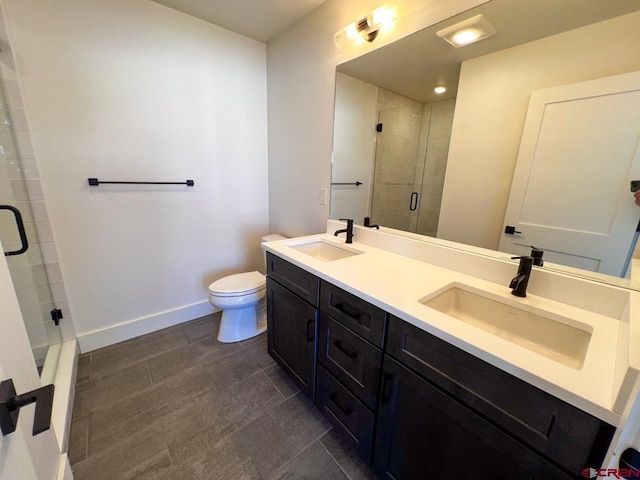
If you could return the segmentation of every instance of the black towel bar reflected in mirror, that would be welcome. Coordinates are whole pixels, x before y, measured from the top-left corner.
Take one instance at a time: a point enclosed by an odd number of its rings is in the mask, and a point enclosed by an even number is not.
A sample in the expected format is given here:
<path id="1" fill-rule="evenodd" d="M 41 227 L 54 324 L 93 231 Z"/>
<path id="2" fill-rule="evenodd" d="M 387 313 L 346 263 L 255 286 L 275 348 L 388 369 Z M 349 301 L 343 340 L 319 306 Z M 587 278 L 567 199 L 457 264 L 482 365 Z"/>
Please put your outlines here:
<path id="1" fill-rule="evenodd" d="M 184 182 L 155 182 L 133 181 L 101 181 L 96 178 L 88 178 L 88 184 L 91 186 L 98 186 L 101 184 L 134 184 L 157 185 L 184 185 L 192 187 L 194 186 L 194 181 L 189 179 Z"/>

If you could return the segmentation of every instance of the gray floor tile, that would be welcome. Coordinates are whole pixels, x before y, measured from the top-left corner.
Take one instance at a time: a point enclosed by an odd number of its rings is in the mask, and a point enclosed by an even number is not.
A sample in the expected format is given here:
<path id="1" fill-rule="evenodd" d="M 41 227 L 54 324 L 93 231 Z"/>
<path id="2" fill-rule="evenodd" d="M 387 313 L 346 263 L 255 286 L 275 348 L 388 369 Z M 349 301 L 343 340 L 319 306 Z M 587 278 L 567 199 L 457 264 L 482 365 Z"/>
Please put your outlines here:
<path id="1" fill-rule="evenodd" d="M 110 480 L 135 478 L 131 475 L 142 468 L 147 471 L 154 467 L 149 462 L 164 464 L 169 467 L 164 458 L 168 457 L 167 446 L 163 434 L 162 426 L 158 424 L 141 430 L 135 435 L 124 439 L 112 448 L 101 453 L 90 457 L 74 465 L 73 469 L 75 480 Z M 161 455 L 164 450 L 167 455 Z"/>
<path id="2" fill-rule="evenodd" d="M 180 373 L 186 369 L 201 364 L 209 364 L 213 368 L 217 359 L 241 350 L 241 347 L 235 343 L 222 343 L 217 340 L 215 336 L 207 336 L 197 342 L 173 349 L 149 359 L 148 362 L 153 383 L 156 383 L 172 376 Z"/>
<path id="3" fill-rule="evenodd" d="M 308 399 L 299 393 L 240 429 L 240 434 L 249 448 L 261 474 L 265 478 L 269 478 L 328 430 L 330 426 Z"/>
<path id="4" fill-rule="evenodd" d="M 213 335 L 217 336 L 219 328 L 222 311 L 214 314 L 210 315 L 182 324 L 182 329 L 189 342 L 195 342 L 202 338 Z"/>
<path id="5" fill-rule="evenodd" d="M 72 419 L 72 422 L 69 437 L 68 454 L 69 460 L 72 465 L 81 461 L 87 457 L 88 427 L 88 415 L 83 415 Z"/>
<path id="6" fill-rule="evenodd" d="M 264 372 L 284 397 L 287 398 L 299 392 L 300 388 L 285 372 L 279 365 L 275 364 L 264 371 Z"/>
<path id="7" fill-rule="evenodd" d="M 217 386 L 229 386 L 265 369 L 274 363 L 272 359 L 267 353 L 266 338 L 263 338 L 245 347 L 210 364 L 212 382 Z"/>
<path id="8" fill-rule="evenodd" d="M 120 369 L 160 354 L 171 349 L 188 344 L 188 339 L 179 325 L 156 332 L 95 351 L 91 353 L 91 378 L 94 379 L 107 377 Z"/>
<path id="9" fill-rule="evenodd" d="M 239 342 L 240 345 L 244 347 L 250 346 L 251 344 L 256 342 L 265 341 L 267 336 L 266 332 L 264 332 L 260 334 L 245 340 Z"/>
<path id="10" fill-rule="evenodd" d="M 163 450 L 140 463 L 123 475 L 123 478 L 127 480 L 154 480 L 170 471 L 172 465 L 171 456 L 167 450 Z M 175 476 L 173 480 L 179 480 Z"/>
<path id="11" fill-rule="evenodd" d="M 228 435 L 211 446 L 197 458 L 191 458 L 187 461 L 176 463 L 172 469 L 157 480 L 261 480 L 262 478 L 246 447 L 240 438 L 239 433 Z"/>
<path id="12" fill-rule="evenodd" d="M 90 355 L 86 355 L 88 356 L 83 356 L 78 359 L 77 373 L 76 384 L 80 384 L 89 379 L 90 373 L 90 359 L 91 361 Z"/>
<path id="13" fill-rule="evenodd" d="M 341 470 L 318 440 L 304 450 L 303 452 L 271 478 L 273 480 L 348 480 L 348 477 Z"/>
<path id="14" fill-rule="evenodd" d="M 76 394 L 74 398 L 74 415 L 82 415 L 102 406 L 109 405 L 129 396 L 135 394 L 151 385 L 148 368 L 144 361 L 118 371 L 111 376 L 104 379 L 92 379 L 84 381 L 76 386 Z"/>
<path id="15" fill-rule="evenodd" d="M 92 411 L 89 416 L 89 444 L 88 451 L 90 456 L 109 447 L 133 434 L 140 429 L 153 424 L 171 415 L 177 410 L 181 408 L 191 399 L 209 390 L 215 389 L 209 377 L 209 372 L 206 366 L 201 365 L 188 370 L 165 381 L 148 388 L 111 405 L 99 408 Z"/>
<path id="16" fill-rule="evenodd" d="M 283 402 L 285 399 L 268 378 L 261 373 L 259 373 L 234 384 L 230 388 L 217 390 L 218 400 L 220 415 L 236 424 L 239 429 Z"/>
<path id="17" fill-rule="evenodd" d="M 342 470 L 346 473 L 350 480 L 375 480 L 378 478 L 371 469 L 358 455 L 345 436 L 333 429 L 321 437 L 320 441 L 322 444 Z"/>
<path id="18" fill-rule="evenodd" d="M 190 401 L 187 406 L 177 411 L 171 416 L 162 422 L 170 453 L 173 459 L 183 463 L 203 455 L 218 441 L 237 430 L 235 423 L 221 415 L 217 393 L 211 390 Z"/>
<path id="19" fill-rule="evenodd" d="M 277 478 L 342 478 L 335 458 L 346 473 L 358 460 L 334 438 L 325 434 L 330 426 L 267 353 L 266 334 L 236 344 L 222 344 L 215 339 L 221 314 L 215 314 L 81 356 L 70 442 L 69 454 L 77 479 L 142 480 L 225 480 L 248 479 L 264 480 L 277 473 Z M 152 373 L 155 384 L 149 382 Z"/>

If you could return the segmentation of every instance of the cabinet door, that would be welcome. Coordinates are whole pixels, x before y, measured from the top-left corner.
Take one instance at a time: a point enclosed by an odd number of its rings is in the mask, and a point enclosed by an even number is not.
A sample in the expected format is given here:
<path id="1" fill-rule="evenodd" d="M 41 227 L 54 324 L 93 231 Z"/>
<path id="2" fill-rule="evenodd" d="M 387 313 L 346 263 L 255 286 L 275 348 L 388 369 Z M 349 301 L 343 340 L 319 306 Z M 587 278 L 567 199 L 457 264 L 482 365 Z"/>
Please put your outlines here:
<path id="1" fill-rule="evenodd" d="M 317 316 L 316 309 L 272 279 L 267 278 L 267 296 L 268 352 L 279 365 L 283 367 L 298 384 L 306 395 L 313 400 L 314 396 L 315 372 L 315 343 Z"/>
<path id="2" fill-rule="evenodd" d="M 477 480 L 498 480 L 529 479 L 550 480 L 575 478 L 556 467 L 480 417 L 430 383 L 417 376 L 385 355 L 384 362 L 384 383 L 378 418 L 373 466 L 380 478 L 409 480 L 467 478 Z"/>
<path id="3" fill-rule="evenodd" d="M 567 403 L 451 345 L 446 342 L 391 315 L 389 323 L 387 346 L 388 354 L 476 412 L 532 448 L 569 471 L 577 474 L 587 467 L 599 468 L 604 459 L 615 428 Z"/>

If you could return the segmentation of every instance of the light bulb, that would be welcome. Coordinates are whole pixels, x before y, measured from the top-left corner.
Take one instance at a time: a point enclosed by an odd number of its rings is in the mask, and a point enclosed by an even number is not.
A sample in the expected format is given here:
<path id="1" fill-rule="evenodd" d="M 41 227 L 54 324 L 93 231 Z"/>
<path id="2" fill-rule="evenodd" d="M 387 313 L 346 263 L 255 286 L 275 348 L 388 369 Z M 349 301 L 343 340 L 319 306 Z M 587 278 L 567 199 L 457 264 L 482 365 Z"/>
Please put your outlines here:
<path id="1" fill-rule="evenodd" d="M 395 8 L 386 5 L 378 8 L 373 11 L 368 17 L 368 22 L 370 26 L 379 26 L 379 29 L 386 30 L 392 27 L 394 22 L 397 18 L 397 12 Z"/>
<path id="2" fill-rule="evenodd" d="M 452 41 L 457 45 L 465 45 L 473 42 L 477 40 L 482 36 L 482 32 L 477 29 L 473 28 L 468 28 L 458 32 L 452 36 Z"/>

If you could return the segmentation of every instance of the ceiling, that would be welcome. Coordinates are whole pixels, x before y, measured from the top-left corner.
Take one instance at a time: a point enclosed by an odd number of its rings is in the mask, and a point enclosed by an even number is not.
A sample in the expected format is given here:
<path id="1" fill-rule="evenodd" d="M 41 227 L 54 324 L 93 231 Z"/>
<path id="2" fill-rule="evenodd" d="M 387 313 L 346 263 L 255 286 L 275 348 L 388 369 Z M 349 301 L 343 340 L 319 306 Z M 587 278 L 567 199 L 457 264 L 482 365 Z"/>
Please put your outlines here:
<path id="1" fill-rule="evenodd" d="M 262 42 L 266 42 L 306 15 L 320 5 L 325 0 L 152 0 L 158 3 L 203 20 Z"/>
<path id="2" fill-rule="evenodd" d="M 494 0 L 379 49 L 370 52 L 339 66 L 338 71 L 423 103 L 455 97 L 457 89 L 461 63 L 466 60 L 569 30 L 639 10 L 640 2 L 633 0 Z M 495 36 L 461 48 L 454 48 L 436 36 L 437 31 L 478 14 L 482 13 L 498 31 Z M 434 94 L 433 88 L 438 85 L 447 85 L 447 94 L 439 96 Z"/>

